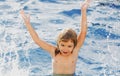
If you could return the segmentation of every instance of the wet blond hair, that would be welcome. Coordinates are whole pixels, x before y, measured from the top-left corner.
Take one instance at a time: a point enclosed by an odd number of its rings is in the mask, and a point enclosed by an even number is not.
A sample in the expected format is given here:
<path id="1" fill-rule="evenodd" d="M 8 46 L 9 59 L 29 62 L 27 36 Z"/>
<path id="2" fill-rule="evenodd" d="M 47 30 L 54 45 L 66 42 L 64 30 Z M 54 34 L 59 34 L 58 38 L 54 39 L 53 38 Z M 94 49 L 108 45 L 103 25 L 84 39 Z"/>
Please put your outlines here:
<path id="1" fill-rule="evenodd" d="M 72 29 L 70 28 L 66 28 L 68 29 L 64 29 L 63 32 L 62 30 L 58 36 L 57 41 L 57 49 L 55 50 L 55 54 L 56 56 L 59 52 L 60 53 L 59 47 L 58 43 L 59 45 L 60 41 L 66 42 L 70 40 L 74 43 L 74 48 L 77 44 L 77 36 L 76 32 Z"/>

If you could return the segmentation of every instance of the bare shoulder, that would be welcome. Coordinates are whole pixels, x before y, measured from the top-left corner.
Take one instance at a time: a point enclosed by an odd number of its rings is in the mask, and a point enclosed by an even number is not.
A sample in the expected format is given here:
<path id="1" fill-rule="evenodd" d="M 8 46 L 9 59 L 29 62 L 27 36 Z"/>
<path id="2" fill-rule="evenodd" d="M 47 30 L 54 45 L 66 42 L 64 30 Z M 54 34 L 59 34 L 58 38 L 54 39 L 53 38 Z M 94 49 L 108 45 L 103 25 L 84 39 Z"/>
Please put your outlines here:
<path id="1" fill-rule="evenodd" d="M 56 46 L 52 46 L 50 50 L 49 51 L 50 55 L 53 57 L 55 57 L 55 52 L 57 48 Z"/>

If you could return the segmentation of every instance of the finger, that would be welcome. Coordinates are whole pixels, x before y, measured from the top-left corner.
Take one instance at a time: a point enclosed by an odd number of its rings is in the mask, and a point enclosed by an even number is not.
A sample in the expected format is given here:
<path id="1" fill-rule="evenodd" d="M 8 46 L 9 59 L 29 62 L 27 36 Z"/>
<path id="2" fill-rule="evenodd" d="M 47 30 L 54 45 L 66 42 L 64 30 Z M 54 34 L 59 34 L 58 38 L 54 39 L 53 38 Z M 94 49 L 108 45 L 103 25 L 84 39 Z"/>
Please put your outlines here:
<path id="1" fill-rule="evenodd" d="M 27 14 L 27 18 L 30 19 L 30 14 Z"/>
<path id="2" fill-rule="evenodd" d="M 20 12 L 21 16 L 25 19 L 26 18 L 25 15 L 24 10 L 20 10 Z"/>
<path id="3" fill-rule="evenodd" d="M 85 6 L 87 6 L 88 7 L 91 1 L 92 0 L 86 0 L 85 4 L 84 2 Z"/>
<path id="4" fill-rule="evenodd" d="M 24 13 L 24 12 L 23 8 L 21 11 L 20 9 L 20 14 Z"/>
<path id="5" fill-rule="evenodd" d="M 85 1 L 89 4 L 91 1 L 92 0 L 87 0 Z"/>

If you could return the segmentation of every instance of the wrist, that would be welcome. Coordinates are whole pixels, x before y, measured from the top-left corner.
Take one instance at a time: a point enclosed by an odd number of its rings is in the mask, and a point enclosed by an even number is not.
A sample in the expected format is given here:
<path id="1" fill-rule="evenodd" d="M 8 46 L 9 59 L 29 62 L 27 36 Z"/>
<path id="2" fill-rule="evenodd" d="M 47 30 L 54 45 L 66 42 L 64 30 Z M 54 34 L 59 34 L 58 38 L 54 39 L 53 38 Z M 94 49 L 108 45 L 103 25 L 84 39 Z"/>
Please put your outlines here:
<path id="1" fill-rule="evenodd" d="M 81 12 L 86 12 L 88 10 L 86 9 L 81 9 Z"/>
<path id="2" fill-rule="evenodd" d="M 30 25 L 30 22 L 25 22 L 26 25 Z"/>
<path id="3" fill-rule="evenodd" d="M 87 10 L 81 10 L 82 15 L 83 14 L 86 14 Z"/>

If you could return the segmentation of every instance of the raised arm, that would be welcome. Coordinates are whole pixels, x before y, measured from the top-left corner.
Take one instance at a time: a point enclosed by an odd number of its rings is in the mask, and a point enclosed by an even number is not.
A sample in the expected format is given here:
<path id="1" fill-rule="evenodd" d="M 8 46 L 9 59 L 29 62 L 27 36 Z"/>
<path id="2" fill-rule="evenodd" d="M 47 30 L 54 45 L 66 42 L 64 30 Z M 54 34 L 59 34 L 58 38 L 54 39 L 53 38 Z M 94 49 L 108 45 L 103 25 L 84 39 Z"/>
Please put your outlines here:
<path id="1" fill-rule="evenodd" d="M 85 1 L 82 6 L 81 9 L 81 22 L 80 27 L 81 25 L 81 31 L 78 35 L 78 42 L 76 47 L 76 51 L 77 49 L 78 51 L 83 44 L 86 36 L 87 30 L 87 16 L 86 12 L 87 14 L 87 9 L 90 2 L 90 0 L 85 0 Z"/>
<path id="2" fill-rule="evenodd" d="M 20 13 L 22 17 L 27 28 L 31 36 L 35 43 L 41 47 L 43 49 L 47 51 L 51 54 L 53 55 L 54 53 L 55 47 L 50 44 L 49 44 L 38 37 L 37 33 L 35 31 L 32 27 L 30 23 L 30 15 L 26 15 L 22 9 L 20 12 Z"/>

